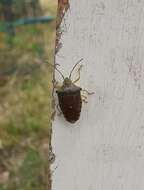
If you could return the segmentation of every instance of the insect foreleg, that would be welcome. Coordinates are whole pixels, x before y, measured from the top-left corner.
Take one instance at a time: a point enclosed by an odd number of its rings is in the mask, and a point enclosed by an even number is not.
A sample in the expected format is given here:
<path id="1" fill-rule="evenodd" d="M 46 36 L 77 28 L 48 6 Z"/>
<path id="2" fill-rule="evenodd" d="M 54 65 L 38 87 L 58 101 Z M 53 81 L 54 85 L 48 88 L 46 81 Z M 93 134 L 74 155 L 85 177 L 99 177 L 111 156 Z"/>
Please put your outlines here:
<path id="1" fill-rule="evenodd" d="M 82 89 L 82 92 L 84 92 L 88 95 L 92 95 L 96 93 L 93 92 L 89 92 L 88 90 L 84 89 Z"/>
<path id="2" fill-rule="evenodd" d="M 60 89 L 62 85 L 61 86 L 61 82 L 60 84 L 59 82 L 55 80 L 53 83 L 54 88 L 56 89 Z"/>
<path id="3" fill-rule="evenodd" d="M 84 65 L 80 65 L 80 66 L 78 70 L 78 76 L 76 80 L 72 82 L 74 83 L 74 84 L 80 80 L 80 73 L 83 66 Z"/>
<path id="4" fill-rule="evenodd" d="M 86 95 L 82 94 L 81 93 L 82 100 L 84 103 L 88 103 L 87 99 L 88 97 L 86 96 L 94 94 L 94 92 L 90 92 L 84 89 L 83 88 L 82 93 L 86 93 Z"/>

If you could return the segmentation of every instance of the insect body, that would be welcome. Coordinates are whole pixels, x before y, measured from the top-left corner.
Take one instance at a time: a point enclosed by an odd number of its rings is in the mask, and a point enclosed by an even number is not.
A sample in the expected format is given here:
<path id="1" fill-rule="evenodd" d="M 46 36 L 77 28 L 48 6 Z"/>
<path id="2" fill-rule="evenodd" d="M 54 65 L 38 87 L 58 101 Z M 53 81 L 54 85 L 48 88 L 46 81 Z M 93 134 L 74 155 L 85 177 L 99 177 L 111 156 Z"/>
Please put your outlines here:
<path id="1" fill-rule="evenodd" d="M 67 121 L 72 122 L 70 123 L 75 123 L 79 118 L 81 110 L 82 103 L 81 94 L 80 95 L 81 88 L 72 83 L 70 79 L 69 78 L 65 78 L 62 86 L 61 89 L 60 89 L 56 91 L 58 95 L 59 103 L 59 105 Z"/>
<path id="2" fill-rule="evenodd" d="M 79 62 L 83 60 L 81 58 L 81 60 L 77 62 L 75 66 L 73 68 L 69 76 L 70 77 L 64 78 L 64 77 L 60 71 L 56 68 L 56 70 L 60 73 L 63 78 L 63 82 L 62 86 L 58 87 L 56 92 L 58 96 L 59 104 L 59 105 L 64 116 L 67 121 L 71 123 L 74 123 L 79 119 L 82 105 L 81 91 L 82 89 L 74 84 L 74 83 L 78 81 L 80 77 L 80 74 L 78 78 L 78 79 L 73 82 L 72 83 L 71 76 L 72 72 L 78 63 L 81 63 Z"/>

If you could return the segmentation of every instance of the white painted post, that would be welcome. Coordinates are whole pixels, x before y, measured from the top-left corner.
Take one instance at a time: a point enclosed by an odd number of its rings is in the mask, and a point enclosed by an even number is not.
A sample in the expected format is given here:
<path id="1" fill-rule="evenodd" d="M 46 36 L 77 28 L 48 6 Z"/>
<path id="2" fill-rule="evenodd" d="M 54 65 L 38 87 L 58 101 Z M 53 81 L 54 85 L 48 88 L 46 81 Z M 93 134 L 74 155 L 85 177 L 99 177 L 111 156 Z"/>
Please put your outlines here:
<path id="1" fill-rule="evenodd" d="M 65 22 L 67 31 L 63 33 L 61 41 L 63 46 L 59 51 L 56 57 L 56 62 L 60 64 L 60 68 L 64 75 L 68 74 L 73 65 L 81 58 L 84 58 L 83 67 L 79 84 L 82 87 L 96 93 L 88 98 L 88 104 L 83 105 L 80 120 L 75 124 L 71 124 L 67 122 L 61 117 L 56 116 L 53 124 L 52 145 L 56 158 L 52 168 L 57 167 L 52 176 L 52 190 L 144 190 L 144 1 L 140 0 L 70 0 L 70 10 L 65 14 Z"/>

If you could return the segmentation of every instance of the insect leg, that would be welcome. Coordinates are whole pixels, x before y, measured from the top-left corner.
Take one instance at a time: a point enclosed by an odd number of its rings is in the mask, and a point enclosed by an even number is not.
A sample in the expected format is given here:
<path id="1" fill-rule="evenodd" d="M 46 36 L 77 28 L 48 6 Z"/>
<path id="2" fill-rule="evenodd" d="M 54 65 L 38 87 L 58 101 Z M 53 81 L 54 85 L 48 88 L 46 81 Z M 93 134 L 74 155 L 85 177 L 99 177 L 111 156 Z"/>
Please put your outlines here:
<path id="1" fill-rule="evenodd" d="M 84 103 L 88 103 L 87 98 L 85 95 L 81 95 L 82 99 L 82 100 Z"/>
<path id="2" fill-rule="evenodd" d="M 52 120 L 54 120 L 55 115 L 56 111 L 53 111 L 51 117 Z"/>
<path id="3" fill-rule="evenodd" d="M 72 82 L 74 83 L 78 82 L 80 78 L 80 73 L 83 66 L 84 65 L 80 65 L 79 69 L 78 70 L 78 76 L 76 80 Z"/>
<path id="4" fill-rule="evenodd" d="M 94 92 L 89 92 L 88 90 L 84 89 L 81 91 L 84 92 L 88 95 L 92 95 L 96 93 Z"/>
<path id="5" fill-rule="evenodd" d="M 86 93 L 86 95 L 82 94 L 81 93 L 82 100 L 84 103 L 88 103 L 87 99 L 88 97 L 88 95 L 93 95 L 94 93 L 95 92 L 90 92 L 85 89 L 84 90 L 83 88 L 82 93 Z"/>
<path id="6" fill-rule="evenodd" d="M 60 108 L 58 103 L 56 107 L 59 113 L 58 112 L 58 116 L 61 116 L 62 112 L 60 109 Z"/>
<path id="7" fill-rule="evenodd" d="M 61 83 L 57 82 L 59 81 L 54 80 L 53 83 L 55 89 L 60 89 L 61 87 Z"/>

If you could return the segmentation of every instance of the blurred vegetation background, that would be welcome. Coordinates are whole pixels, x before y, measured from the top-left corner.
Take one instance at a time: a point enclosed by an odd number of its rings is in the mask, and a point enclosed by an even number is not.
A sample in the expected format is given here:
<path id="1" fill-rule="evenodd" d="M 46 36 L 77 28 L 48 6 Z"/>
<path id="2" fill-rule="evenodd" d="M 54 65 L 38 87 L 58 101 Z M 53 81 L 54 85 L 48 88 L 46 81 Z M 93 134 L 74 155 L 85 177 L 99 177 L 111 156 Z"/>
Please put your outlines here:
<path id="1" fill-rule="evenodd" d="M 50 116 L 51 118 L 51 89 L 55 42 L 55 22 L 57 7 L 57 0 L 0 0 L 0 190 L 43 190 L 47 189 L 48 181 L 48 138 L 51 125 Z M 14 24 L 17 22 L 25 20 L 32 20 L 30 24 Z M 42 23 L 37 20 L 42 19 L 46 19 L 51 16 L 51 22 L 47 21 Z"/>

